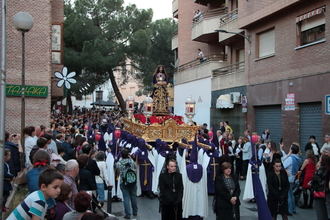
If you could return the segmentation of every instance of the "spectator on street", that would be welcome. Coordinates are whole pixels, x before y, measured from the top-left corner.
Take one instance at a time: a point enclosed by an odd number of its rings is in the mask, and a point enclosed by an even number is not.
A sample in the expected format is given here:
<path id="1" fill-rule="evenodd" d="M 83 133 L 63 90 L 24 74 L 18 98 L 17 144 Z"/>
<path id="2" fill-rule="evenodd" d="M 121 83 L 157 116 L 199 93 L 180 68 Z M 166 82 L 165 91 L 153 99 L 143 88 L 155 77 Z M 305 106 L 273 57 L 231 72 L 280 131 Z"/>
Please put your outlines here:
<path id="1" fill-rule="evenodd" d="M 317 160 L 312 150 L 307 150 L 306 153 L 306 158 L 303 163 L 300 169 L 299 174 L 302 175 L 302 185 L 304 204 L 299 208 L 304 208 L 304 209 L 313 207 L 313 191 L 311 187 L 311 182 L 313 178 L 316 168 L 316 164 Z"/>
<path id="2" fill-rule="evenodd" d="M 27 219 L 38 220 L 45 219 L 47 209 L 47 205 L 46 200 L 52 199 L 56 199 L 60 192 L 60 188 L 63 181 L 63 176 L 59 172 L 54 169 L 50 168 L 43 171 L 38 179 L 39 184 L 38 185 L 38 190 L 28 195 L 13 211 L 6 220 L 16 220 Z M 30 211 L 24 211 L 28 209 Z"/>
<path id="3" fill-rule="evenodd" d="M 229 121 L 225 121 L 224 124 L 225 129 L 228 134 L 233 134 L 233 130 L 229 124 Z"/>
<path id="4" fill-rule="evenodd" d="M 324 220 L 328 219 L 328 211 L 329 207 L 327 207 L 327 203 L 326 198 L 330 196 L 326 195 L 329 194 L 329 183 L 330 161 L 330 157 L 323 154 L 320 160 L 320 166 L 315 173 L 311 183 L 311 185 L 314 191 L 313 195 L 314 195 L 314 205 L 316 213 L 317 219 L 318 220 Z"/>
<path id="5" fill-rule="evenodd" d="M 305 148 L 305 152 L 307 152 L 307 150 L 312 150 L 312 151 L 316 157 L 318 159 L 320 156 L 321 155 L 320 148 L 317 142 L 316 141 L 316 137 L 313 135 L 312 134 L 309 138 L 309 142 L 306 144 Z"/>
<path id="6" fill-rule="evenodd" d="M 10 136 L 10 133 L 6 131 L 5 134 L 5 149 L 9 149 L 11 153 L 11 157 L 9 161 L 7 162 L 9 166 L 10 172 L 12 174 L 15 176 L 21 171 L 21 166 L 20 161 L 21 163 L 20 153 L 24 151 L 23 150 L 21 144 L 20 135 L 16 134 L 11 134 Z"/>
<path id="7" fill-rule="evenodd" d="M 71 198 L 72 194 L 72 190 L 70 186 L 65 183 L 62 183 L 61 187 L 61 191 L 60 195 L 56 198 L 56 209 L 55 207 L 56 212 L 55 216 L 55 220 L 62 220 L 64 215 L 68 212 L 72 211 L 71 207 L 68 204 L 68 202 Z"/>
<path id="8" fill-rule="evenodd" d="M 87 165 L 88 161 L 89 158 L 87 154 L 80 154 L 77 159 L 79 166 L 79 181 L 78 190 L 81 191 L 93 191 L 97 189 L 95 180 L 95 176 L 87 169 Z"/>
<path id="9" fill-rule="evenodd" d="M 282 220 L 287 220 L 288 218 L 287 213 L 288 215 L 288 192 L 290 187 L 287 174 L 285 170 L 283 169 L 282 168 L 282 164 L 280 160 L 276 160 L 272 162 L 273 169 L 269 171 L 267 176 L 268 194 L 268 199 L 267 197 L 268 206 L 270 210 L 272 217 L 273 220 L 276 220 L 278 214 L 282 215 Z"/>
<path id="10" fill-rule="evenodd" d="M 134 161 L 130 158 L 128 149 L 124 148 L 121 153 L 121 155 L 122 159 L 118 162 L 117 162 L 116 166 L 120 173 L 120 187 L 122 191 L 123 195 L 123 200 L 125 212 L 125 217 L 123 218 L 130 219 L 131 215 L 132 215 L 131 208 L 132 206 L 133 212 L 133 216 L 137 216 L 138 209 L 136 200 L 137 194 L 136 173 L 136 165 Z M 134 180 L 135 177 L 135 182 Z"/>
<path id="11" fill-rule="evenodd" d="M 35 134 L 35 127 L 31 126 L 24 128 L 23 132 L 25 136 L 24 144 L 25 160 L 25 167 L 29 169 L 30 168 L 32 168 L 32 164 L 29 158 L 30 154 L 30 153 L 32 149 L 36 144 L 37 138 Z"/>
<path id="12" fill-rule="evenodd" d="M 63 143 L 62 144 L 63 147 L 65 151 L 65 153 L 63 157 L 63 159 L 67 161 L 74 158 L 74 149 L 72 145 L 72 141 L 70 140 L 72 140 L 71 135 L 67 135 L 69 134 L 65 135 L 65 139 Z"/>
<path id="13" fill-rule="evenodd" d="M 107 165 L 105 161 L 105 154 L 103 151 L 99 151 L 96 156 L 96 160 L 98 167 L 100 170 L 100 174 L 99 176 L 95 176 L 96 183 L 97 185 L 97 190 L 98 200 L 102 205 L 105 201 L 105 197 L 104 190 L 107 190 L 109 185 L 110 185 L 108 176 L 107 171 Z"/>
<path id="14" fill-rule="evenodd" d="M 214 211 L 216 214 L 218 220 L 233 220 L 239 218 L 240 214 L 239 205 L 240 207 L 240 202 L 239 198 L 240 194 L 240 187 L 237 178 L 233 175 L 232 170 L 232 165 L 228 162 L 223 162 L 220 167 L 220 171 L 217 175 L 215 181 L 215 198 Z"/>
<path id="15" fill-rule="evenodd" d="M 283 165 L 286 170 L 288 174 L 288 179 L 290 184 L 290 188 L 288 194 L 288 209 L 289 215 L 292 215 L 296 213 L 296 208 L 295 201 L 293 193 L 294 184 L 296 175 L 298 172 L 301 165 L 301 159 L 298 154 L 299 152 L 299 144 L 295 143 L 292 143 L 289 154 L 284 157 Z"/>
<path id="16" fill-rule="evenodd" d="M 91 204 L 92 197 L 86 192 L 82 191 L 77 194 L 74 199 L 74 205 L 75 209 L 71 211 L 66 213 L 63 218 L 63 220 L 81 220 L 81 218 L 87 211 L 90 208 Z"/>
<path id="17" fill-rule="evenodd" d="M 265 141 L 271 140 L 270 139 L 270 131 L 267 127 L 267 129 L 265 129 L 261 135 L 261 138 Z"/>
<path id="18" fill-rule="evenodd" d="M 242 151 L 244 144 L 244 139 L 243 137 L 239 137 L 237 141 L 237 143 L 234 148 L 235 162 L 236 167 L 235 171 L 235 175 L 241 180 L 245 179 L 244 178 L 243 174 L 243 170 L 242 163 L 243 165 L 242 155 Z"/>
<path id="19" fill-rule="evenodd" d="M 66 162 L 65 168 L 64 183 L 68 184 L 71 187 L 72 195 L 71 199 L 68 201 L 68 205 L 72 208 L 74 208 L 74 198 L 77 194 L 78 193 L 77 186 L 75 180 L 79 173 L 79 165 L 77 161 L 73 159 Z"/>
<path id="20" fill-rule="evenodd" d="M 243 169 L 243 178 L 245 179 L 247 175 L 248 165 L 250 160 L 252 156 L 252 146 L 250 141 L 248 137 L 245 137 L 244 142 L 245 142 L 243 147 L 242 150 L 242 155 L 243 165 L 242 163 Z"/>
<path id="21" fill-rule="evenodd" d="M 42 172 L 43 171 L 48 168 L 48 167 L 50 163 L 50 158 L 48 153 L 44 150 L 38 150 L 33 156 L 33 168 L 27 172 L 26 176 L 28 189 L 30 193 L 39 190 L 39 177 Z"/>
<path id="22" fill-rule="evenodd" d="M 323 150 L 326 148 L 330 149 L 330 135 L 328 134 L 326 134 L 324 138 L 324 142 L 325 141 L 321 149 L 321 153 L 323 153 Z"/>
<path id="23" fill-rule="evenodd" d="M 4 152 L 4 171 L 3 182 L 4 180 L 3 189 L 3 207 L 6 207 L 4 206 L 6 203 L 7 199 L 10 194 L 10 192 L 12 189 L 12 187 L 11 182 L 14 177 L 14 175 L 10 172 L 10 168 L 8 162 L 10 161 L 11 157 L 11 152 L 9 149 L 5 149 Z"/>

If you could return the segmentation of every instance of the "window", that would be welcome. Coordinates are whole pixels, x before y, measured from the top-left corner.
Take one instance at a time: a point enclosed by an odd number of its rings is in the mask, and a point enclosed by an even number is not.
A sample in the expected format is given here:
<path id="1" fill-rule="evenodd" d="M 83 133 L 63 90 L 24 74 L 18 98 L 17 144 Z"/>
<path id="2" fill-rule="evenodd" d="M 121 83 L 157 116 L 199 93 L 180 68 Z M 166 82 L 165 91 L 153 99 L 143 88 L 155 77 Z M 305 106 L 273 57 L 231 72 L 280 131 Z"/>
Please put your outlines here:
<path id="1" fill-rule="evenodd" d="M 325 6 L 313 10 L 296 18 L 297 24 L 297 41 L 298 46 L 301 46 L 309 44 L 325 39 Z"/>
<path id="2" fill-rule="evenodd" d="M 264 32 L 258 34 L 258 56 L 260 58 L 270 56 L 275 54 L 275 34 L 274 29 L 271 29 Z"/>
<path id="3" fill-rule="evenodd" d="M 307 19 L 301 22 L 300 29 L 300 46 L 315 42 L 321 40 L 325 38 L 325 19 L 324 15 L 319 15 L 321 16 L 315 16 L 309 19 Z"/>

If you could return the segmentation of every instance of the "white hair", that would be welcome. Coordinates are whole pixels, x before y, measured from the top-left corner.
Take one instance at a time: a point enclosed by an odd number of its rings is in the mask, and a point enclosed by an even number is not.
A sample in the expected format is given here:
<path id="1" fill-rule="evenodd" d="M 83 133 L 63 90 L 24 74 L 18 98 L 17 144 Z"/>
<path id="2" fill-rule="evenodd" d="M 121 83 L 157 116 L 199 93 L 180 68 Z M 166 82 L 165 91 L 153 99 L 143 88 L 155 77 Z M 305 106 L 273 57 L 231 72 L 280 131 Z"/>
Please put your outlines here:
<path id="1" fill-rule="evenodd" d="M 65 166 L 65 171 L 72 171 L 74 169 L 79 167 L 79 166 L 78 162 L 74 159 L 70 159 L 72 160 L 68 160 Z"/>

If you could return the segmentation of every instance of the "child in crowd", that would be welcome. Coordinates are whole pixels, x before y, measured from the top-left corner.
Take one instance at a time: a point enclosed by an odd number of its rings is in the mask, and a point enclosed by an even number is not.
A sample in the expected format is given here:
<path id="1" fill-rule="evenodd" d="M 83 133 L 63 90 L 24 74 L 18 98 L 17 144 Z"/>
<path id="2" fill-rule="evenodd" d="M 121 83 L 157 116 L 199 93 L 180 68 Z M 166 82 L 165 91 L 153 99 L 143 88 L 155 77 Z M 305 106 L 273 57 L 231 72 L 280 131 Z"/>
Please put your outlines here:
<path id="1" fill-rule="evenodd" d="M 39 220 L 44 219 L 47 209 L 47 205 L 46 200 L 51 198 L 54 199 L 60 194 L 61 190 L 60 188 L 63 181 L 63 176 L 59 172 L 54 169 L 49 168 L 42 172 L 39 178 L 39 190 L 36 191 L 27 196 L 21 204 L 16 207 L 7 219 L 8 220 L 19 220 L 23 219 L 28 220 Z"/>
<path id="2" fill-rule="evenodd" d="M 11 151 L 8 149 L 4 149 L 4 180 L 3 197 L 3 204 L 5 205 L 6 202 L 12 188 L 11 182 L 14 177 L 14 176 L 15 175 L 11 174 L 10 169 L 8 163 L 11 159 Z"/>

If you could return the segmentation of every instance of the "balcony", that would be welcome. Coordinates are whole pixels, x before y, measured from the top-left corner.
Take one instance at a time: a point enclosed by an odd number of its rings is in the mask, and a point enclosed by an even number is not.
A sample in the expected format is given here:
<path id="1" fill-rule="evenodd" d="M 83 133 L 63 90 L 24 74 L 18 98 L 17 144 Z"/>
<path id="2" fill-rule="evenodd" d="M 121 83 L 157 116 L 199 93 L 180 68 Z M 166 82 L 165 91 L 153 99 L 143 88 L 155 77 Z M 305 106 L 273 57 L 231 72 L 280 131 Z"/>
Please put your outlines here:
<path id="1" fill-rule="evenodd" d="M 172 3 L 172 10 L 173 16 L 174 18 L 178 18 L 178 1 L 180 0 L 173 0 Z"/>
<path id="2" fill-rule="evenodd" d="M 237 20 L 238 16 L 238 9 L 236 9 L 224 15 L 219 19 L 220 21 L 218 28 L 219 29 L 225 30 L 229 32 L 240 32 L 240 29 L 238 28 L 238 24 Z M 223 41 L 227 40 L 232 37 L 236 35 L 233 34 L 223 33 L 219 32 L 219 42 L 223 42 Z"/>
<path id="3" fill-rule="evenodd" d="M 195 3 L 200 4 L 206 6 L 210 3 L 211 4 L 215 3 L 219 3 L 219 0 L 194 0 Z"/>
<path id="4" fill-rule="evenodd" d="M 212 73 L 212 91 L 241 86 L 245 85 L 246 83 L 245 65 L 245 61 L 241 62 L 222 67 L 213 70 Z"/>
<path id="5" fill-rule="evenodd" d="M 227 9 L 225 6 L 224 8 L 220 8 L 212 10 L 208 10 L 207 12 L 203 14 L 193 23 L 192 32 L 192 40 L 206 43 L 211 42 L 217 42 L 218 40 L 218 34 L 214 31 L 218 29 L 219 29 L 219 21 L 222 16 L 226 13 Z"/>
<path id="6" fill-rule="evenodd" d="M 171 43 L 172 47 L 171 45 L 173 51 L 174 50 L 177 48 L 178 48 L 178 36 L 176 33 L 172 38 L 172 45 Z"/>
<path id="7" fill-rule="evenodd" d="M 211 56 L 207 56 L 205 61 L 201 63 L 198 59 L 194 60 L 180 66 L 179 66 L 178 70 L 174 75 L 174 85 L 176 85 L 196 80 L 204 78 L 211 77 L 212 75 L 212 70 L 220 68 L 226 65 L 225 59 L 224 55 L 209 55 Z"/>

